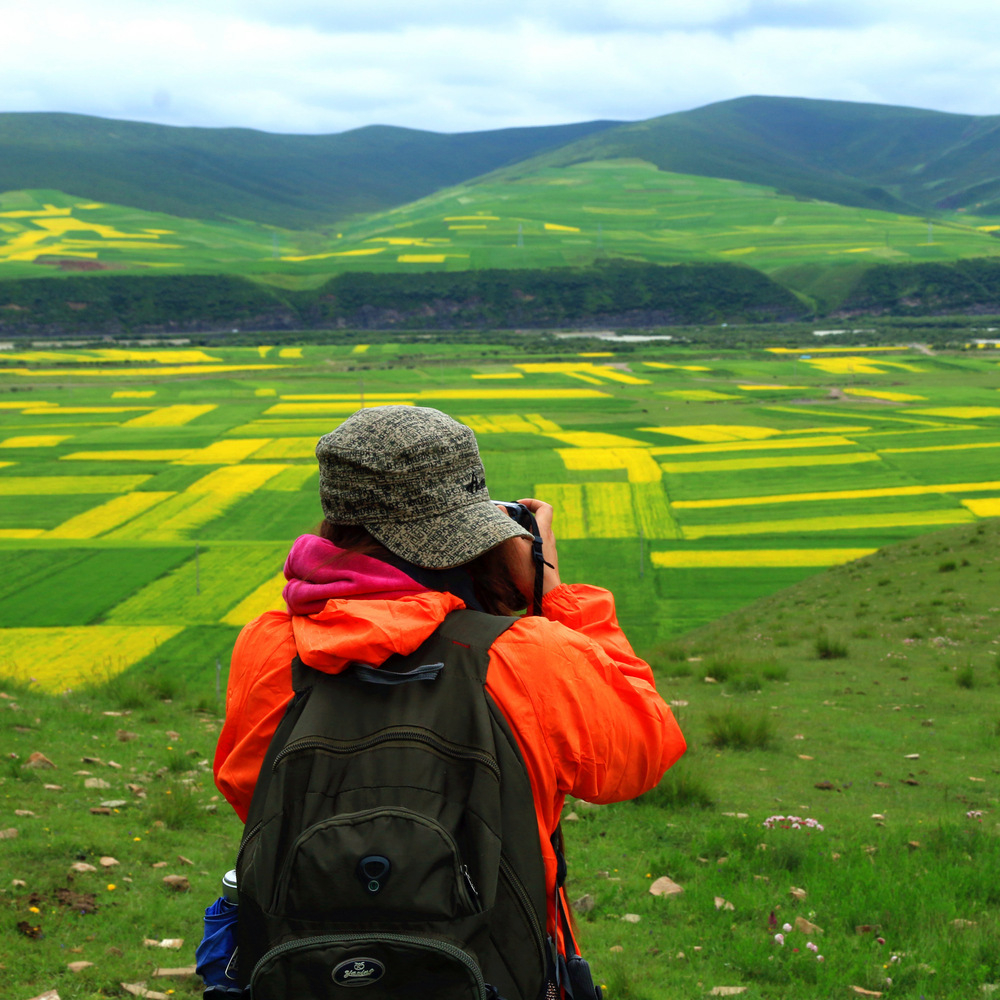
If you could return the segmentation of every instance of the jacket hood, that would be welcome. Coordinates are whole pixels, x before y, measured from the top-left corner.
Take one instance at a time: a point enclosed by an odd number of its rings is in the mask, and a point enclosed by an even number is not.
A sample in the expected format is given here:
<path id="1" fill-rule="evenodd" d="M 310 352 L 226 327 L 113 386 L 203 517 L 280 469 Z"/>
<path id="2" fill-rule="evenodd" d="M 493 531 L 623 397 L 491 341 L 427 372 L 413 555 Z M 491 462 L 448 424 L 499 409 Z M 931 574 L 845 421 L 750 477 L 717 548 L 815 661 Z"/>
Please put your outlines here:
<path id="1" fill-rule="evenodd" d="M 461 598 L 446 592 L 427 591 L 413 595 L 405 595 L 392 600 L 342 599 L 329 600 L 321 612 L 307 616 L 292 616 L 292 628 L 298 655 L 309 666 L 330 673 L 339 673 L 355 661 L 378 667 L 393 654 L 407 655 L 417 649 L 435 630 L 449 612 L 465 606 Z"/>

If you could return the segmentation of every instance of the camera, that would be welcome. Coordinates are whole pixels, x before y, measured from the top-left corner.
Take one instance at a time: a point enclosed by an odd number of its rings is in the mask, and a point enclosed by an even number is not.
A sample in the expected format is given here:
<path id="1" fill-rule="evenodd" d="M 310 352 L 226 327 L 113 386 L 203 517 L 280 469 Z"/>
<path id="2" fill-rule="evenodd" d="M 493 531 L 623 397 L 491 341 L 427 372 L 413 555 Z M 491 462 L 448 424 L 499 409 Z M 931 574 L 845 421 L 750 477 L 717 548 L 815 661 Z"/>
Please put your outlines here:
<path id="1" fill-rule="evenodd" d="M 504 501 L 492 501 L 494 504 L 502 509 L 521 526 L 533 534 L 536 534 L 535 520 L 530 510 L 522 504 L 516 502 Z"/>

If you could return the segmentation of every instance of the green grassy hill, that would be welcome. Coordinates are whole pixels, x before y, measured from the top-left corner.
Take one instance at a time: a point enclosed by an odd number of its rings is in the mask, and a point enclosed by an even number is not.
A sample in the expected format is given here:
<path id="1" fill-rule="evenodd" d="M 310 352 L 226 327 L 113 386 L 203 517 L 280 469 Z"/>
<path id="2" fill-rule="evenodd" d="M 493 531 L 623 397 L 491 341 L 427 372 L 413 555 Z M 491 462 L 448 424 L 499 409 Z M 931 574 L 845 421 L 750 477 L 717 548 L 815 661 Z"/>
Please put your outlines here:
<path id="1" fill-rule="evenodd" d="M 623 126 L 576 141 L 533 162 L 553 166 L 624 157 L 640 158 L 670 172 L 725 178 L 765 185 L 799 196 L 855 206 L 916 214 L 961 209 L 980 215 L 1000 215 L 1000 116 L 967 116 L 908 108 L 846 102 L 770 97 L 747 97 Z"/>
<path id="2" fill-rule="evenodd" d="M 334 135 L 279 135 L 244 129 L 181 128 L 55 113 L 0 113 L 0 192 L 28 188 L 50 188 L 90 199 L 188 218 L 215 219 L 230 216 L 295 229 L 311 228 L 402 203 L 611 126 L 613 122 L 594 122 L 546 127 L 509 129 L 451 135 L 395 127 L 372 126 Z"/>

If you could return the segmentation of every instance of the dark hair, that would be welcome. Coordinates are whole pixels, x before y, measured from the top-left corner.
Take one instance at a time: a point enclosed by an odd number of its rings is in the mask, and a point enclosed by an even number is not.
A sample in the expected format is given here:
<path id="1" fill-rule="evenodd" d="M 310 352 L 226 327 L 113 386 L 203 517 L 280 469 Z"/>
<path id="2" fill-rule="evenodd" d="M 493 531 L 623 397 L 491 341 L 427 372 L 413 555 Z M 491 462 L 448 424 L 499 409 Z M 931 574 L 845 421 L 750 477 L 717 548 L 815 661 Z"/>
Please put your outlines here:
<path id="1" fill-rule="evenodd" d="M 527 601 L 513 583 L 509 569 L 514 539 L 509 539 L 484 552 L 459 568 L 465 570 L 471 579 L 475 596 L 485 612 L 497 615 L 514 615 L 524 610 Z M 333 524 L 324 519 L 314 532 L 348 553 L 365 555 L 378 558 L 387 556 L 389 551 L 362 526 Z"/>

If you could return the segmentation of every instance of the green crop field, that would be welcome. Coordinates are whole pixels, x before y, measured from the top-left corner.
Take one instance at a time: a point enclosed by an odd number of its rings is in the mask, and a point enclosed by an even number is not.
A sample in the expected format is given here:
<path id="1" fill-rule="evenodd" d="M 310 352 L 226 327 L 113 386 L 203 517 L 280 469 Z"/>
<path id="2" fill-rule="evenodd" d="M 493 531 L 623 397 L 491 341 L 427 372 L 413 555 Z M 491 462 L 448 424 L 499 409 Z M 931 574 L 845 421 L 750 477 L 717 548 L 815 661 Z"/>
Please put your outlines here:
<path id="1" fill-rule="evenodd" d="M 241 624 L 280 602 L 284 551 L 318 521 L 314 441 L 358 407 L 392 403 L 437 406 L 476 429 L 494 498 L 536 495 L 555 503 L 562 576 L 612 588 L 625 632 L 650 660 L 691 744 L 687 756 L 648 797 L 613 807 L 567 803 L 570 883 L 585 946 L 609 998 L 707 997 L 716 986 L 743 990 L 748 1000 L 810 1000 L 817 996 L 969 997 L 1000 981 L 996 950 L 997 779 L 996 518 L 1000 513 L 1000 356 L 990 349 L 934 354 L 906 347 L 830 347 L 830 337 L 793 349 L 746 351 L 682 348 L 663 342 L 526 356 L 517 346 L 384 338 L 343 346 L 19 348 L 0 352 L 0 734 L 7 766 L 0 775 L 0 819 L 9 883 L 0 887 L 0 908 L 17 928 L 3 963 L 11 997 L 27 999 L 57 987 L 63 1000 L 124 997 L 122 983 L 145 982 L 156 996 L 198 997 L 190 970 L 202 915 L 234 853 L 240 825 L 211 786 L 210 766 L 231 646 Z M 764 828 L 770 814 L 816 817 L 824 832 Z M 23 767 L 30 753 L 45 752 L 57 769 L 40 772 Z M 648 891 L 664 875 L 685 892 L 659 899 Z M 162 875 L 184 875 L 192 892 L 173 892 Z M 155 947 L 184 938 L 180 953 Z"/>
<path id="2" fill-rule="evenodd" d="M 349 346 L 21 350 L 0 355 L 0 540 L 16 581 L 5 601 L 0 642 L 3 671 L 55 691 L 104 677 L 113 628 L 116 670 L 138 669 L 157 652 L 164 627 L 219 635 L 185 670 L 212 676 L 236 625 L 279 603 L 285 546 L 319 520 L 313 450 L 316 439 L 359 406 L 393 402 L 441 407 L 477 431 L 494 497 L 541 496 L 555 504 L 565 576 L 609 585 L 619 596 L 621 618 L 638 648 L 647 651 L 762 594 L 912 535 L 1000 514 L 1000 398 L 992 351 L 932 356 L 900 347 L 702 353 L 657 345 L 628 352 L 571 353 L 535 361 L 454 344 L 382 342 Z M 46 627 L 72 639 L 72 658 L 57 671 L 25 654 L 25 636 L 41 651 Z M 92 581 L 83 592 L 72 586 L 77 577 Z"/>

